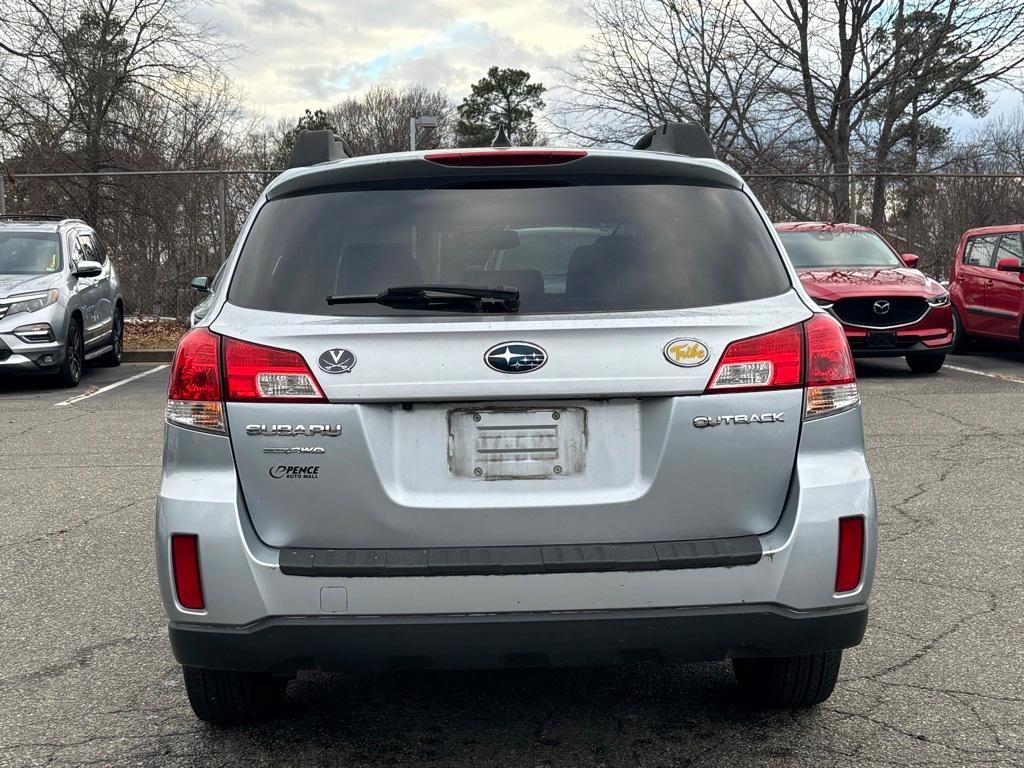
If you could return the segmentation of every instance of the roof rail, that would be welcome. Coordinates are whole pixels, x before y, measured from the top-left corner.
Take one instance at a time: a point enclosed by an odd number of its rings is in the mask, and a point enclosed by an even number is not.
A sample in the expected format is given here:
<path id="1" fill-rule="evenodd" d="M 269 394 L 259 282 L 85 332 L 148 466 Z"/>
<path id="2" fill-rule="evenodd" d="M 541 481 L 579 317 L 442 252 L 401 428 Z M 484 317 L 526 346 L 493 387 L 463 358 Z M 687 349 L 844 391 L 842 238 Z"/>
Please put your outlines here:
<path id="1" fill-rule="evenodd" d="M 48 214 L 14 213 L 12 214 L 0 214 L 0 221 L 62 221 L 73 217 L 61 215 Z"/>
<path id="2" fill-rule="evenodd" d="M 702 127 L 695 123 L 672 122 L 663 124 L 649 131 L 634 145 L 633 149 L 665 152 L 700 158 L 716 159 L 715 150 L 707 134 Z"/>
<path id="3" fill-rule="evenodd" d="M 354 154 L 349 144 L 342 138 L 329 130 L 303 130 L 298 133 L 289 158 L 288 168 L 304 167 L 326 162 L 354 157 Z"/>

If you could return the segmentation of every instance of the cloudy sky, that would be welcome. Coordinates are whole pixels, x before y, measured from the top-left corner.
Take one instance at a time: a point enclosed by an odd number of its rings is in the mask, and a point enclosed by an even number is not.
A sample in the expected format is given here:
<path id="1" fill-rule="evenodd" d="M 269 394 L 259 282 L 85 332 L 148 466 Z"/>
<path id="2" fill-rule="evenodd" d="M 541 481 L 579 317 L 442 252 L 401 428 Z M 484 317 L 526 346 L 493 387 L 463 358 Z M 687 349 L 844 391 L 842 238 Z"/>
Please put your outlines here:
<path id="1" fill-rule="evenodd" d="M 333 104 L 378 82 L 415 83 L 444 88 L 458 101 L 491 65 L 525 68 L 548 87 L 558 82 L 557 68 L 566 65 L 573 50 L 586 41 L 586 22 L 575 0 L 225 0 L 202 10 L 203 17 L 217 26 L 228 39 L 245 47 L 235 63 L 235 77 L 243 87 L 253 108 L 272 118 L 296 116 L 306 108 Z"/>

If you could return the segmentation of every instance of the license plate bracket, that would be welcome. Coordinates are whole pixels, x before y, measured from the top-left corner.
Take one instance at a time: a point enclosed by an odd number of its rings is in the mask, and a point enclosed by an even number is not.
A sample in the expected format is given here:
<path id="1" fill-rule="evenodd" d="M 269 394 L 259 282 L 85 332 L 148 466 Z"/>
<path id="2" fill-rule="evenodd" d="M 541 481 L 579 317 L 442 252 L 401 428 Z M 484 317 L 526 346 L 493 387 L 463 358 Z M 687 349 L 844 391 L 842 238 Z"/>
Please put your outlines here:
<path id="1" fill-rule="evenodd" d="M 897 343 L 897 334 L 894 332 L 873 332 L 867 334 L 867 346 L 873 349 L 890 349 L 895 347 Z"/>
<path id="2" fill-rule="evenodd" d="M 455 476 L 483 480 L 550 479 L 570 477 L 584 472 L 586 466 L 587 410 L 581 407 L 558 407 L 458 408 L 448 412 L 448 462 L 450 470 Z"/>

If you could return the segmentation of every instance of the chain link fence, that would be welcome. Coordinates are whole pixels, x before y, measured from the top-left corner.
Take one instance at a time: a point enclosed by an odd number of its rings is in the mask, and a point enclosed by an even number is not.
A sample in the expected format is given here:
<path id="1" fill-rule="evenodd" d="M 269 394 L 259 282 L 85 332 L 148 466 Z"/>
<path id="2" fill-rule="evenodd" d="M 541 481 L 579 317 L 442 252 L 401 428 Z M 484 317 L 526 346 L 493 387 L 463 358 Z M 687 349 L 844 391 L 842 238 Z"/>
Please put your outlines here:
<path id="1" fill-rule="evenodd" d="M 193 276 L 214 274 L 234 241 L 254 201 L 278 171 L 263 169 L 229 170 L 123 171 L 94 174 L 68 173 L 22 173 L 0 178 L 0 213 L 60 213 L 87 218 L 96 227 L 118 265 L 129 313 L 185 318 L 198 299 L 188 286 Z M 958 240 L 966 228 L 1024 222 L 1024 173 L 870 173 L 842 174 L 749 173 L 744 175 L 773 220 L 833 220 L 837 185 L 843 185 L 851 203 L 851 220 L 877 228 L 898 251 L 919 254 L 923 270 L 939 280 L 946 277 Z M 81 213 L 95 208 L 95 217 Z"/>

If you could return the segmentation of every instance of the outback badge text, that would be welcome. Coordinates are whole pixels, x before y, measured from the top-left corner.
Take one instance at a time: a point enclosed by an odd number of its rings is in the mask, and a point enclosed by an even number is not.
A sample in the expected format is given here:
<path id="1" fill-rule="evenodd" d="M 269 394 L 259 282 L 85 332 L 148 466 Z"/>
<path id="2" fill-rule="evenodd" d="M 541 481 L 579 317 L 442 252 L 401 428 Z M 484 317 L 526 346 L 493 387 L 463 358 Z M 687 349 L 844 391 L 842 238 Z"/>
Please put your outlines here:
<path id="1" fill-rule="evenodd" d="M 693 418 L 693 426 L 697 428 L 705 428 L 723 425 L 757 424 L 762 423 L 784 423 L 784 413 L 766 413 L 764 414 L 750 414 L 726 415 L 713 417 L 701 416 Z"/>

